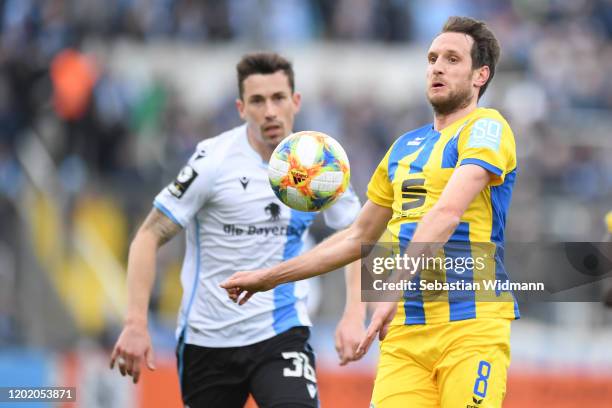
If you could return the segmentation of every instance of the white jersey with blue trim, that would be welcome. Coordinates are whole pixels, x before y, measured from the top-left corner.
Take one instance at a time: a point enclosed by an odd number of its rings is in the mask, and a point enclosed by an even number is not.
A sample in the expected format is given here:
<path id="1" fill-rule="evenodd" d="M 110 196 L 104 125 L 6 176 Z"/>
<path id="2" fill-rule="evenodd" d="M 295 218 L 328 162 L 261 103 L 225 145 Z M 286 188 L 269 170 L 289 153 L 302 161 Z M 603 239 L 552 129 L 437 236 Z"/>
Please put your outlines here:
<path id="1" fill-rule="evenodd" d="M 317 213 L 298 212 L 286 206 L 276 197 L 269 184 L 266 164 L 247 141 L 246 124 L 199 143 L 194 153 L 175 181 L 157 195 L 154 206 L 186 230 L 186 251 L 181 274 L 183 293 L 176 334 L 187 343 L 207 347 L 231 347 L 244 346 L 268 339 L 293 327 L 311 325 L 306 309 L 308 281 L 283 284 L 270 291 L 258 293 L 242 306 L 233 303 L 218 285 L 237 271 L 258 269 L 272 266 L 301 253 L 304 235 Z M 350 188 L 333 206 L 323 212 L 326 224 L 335 229 L 345 228 L 355 219 L 360 209 L 359 198 Z"/>

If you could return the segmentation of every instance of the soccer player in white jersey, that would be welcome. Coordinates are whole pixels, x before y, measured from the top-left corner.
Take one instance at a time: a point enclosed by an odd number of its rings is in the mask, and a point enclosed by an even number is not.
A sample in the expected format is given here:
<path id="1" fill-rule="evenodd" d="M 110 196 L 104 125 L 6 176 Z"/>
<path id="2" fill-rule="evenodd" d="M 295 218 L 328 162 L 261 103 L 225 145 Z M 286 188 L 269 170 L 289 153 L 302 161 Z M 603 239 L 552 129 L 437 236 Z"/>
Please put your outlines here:
<path id="1" fill-rule="evenodd" d="M 155 278 L 155 261 L 158 248 L 184 228 L 187 236 L 186 251 L 181 274 L 183 293 L 176 332 L 178 369 L 183 401 L 188 407 L 242 407 L 251 393 L 260 407 L 318 407 L 314 354 L 308 343 L 310 322 L 306 310 L 307 281 L 289 283 L 254 299 L 245 308 L 234 304 L 219 285 L 236 271 L 269 267 L 300 253 L 303 237 L 316 214 L 296 211 L 282 204 L 270 188 L 267 176 L 267 161 L 280 141 L 292 132 L 294 117 L 300 108 L 301 94 L 294 92 L 294 76 L 292 66 L 285 58 L 273 53 L 257 53 L 244 56 L 237 66 L 239 93 L 236 106 L 245 124 L 199 143 L 193 155 L 174 181 L 156 196 L 153 208 L 131 244 L 128 262 L 128 309 L 124 327 L 111 355 L 111 369 L 117 361 L 121 375 L 132 375 L 134 383 L 139 380 L 141 363 L 154 370 L 153 350 L 147 328 L 147 312 L 151 289 Z M 359 263 L 348 266 L 347 279 L 353 290 L 348 297 L 345 315 L 338 328 L 336 346 L 343 363 L 354 359 L 363 326 L 364 308 L 359 301 Z M 336 229 L 345 228 L 355 219 L 361 204 L 350 188 L 333 207 L 323 212 L 327 225 Z"/>

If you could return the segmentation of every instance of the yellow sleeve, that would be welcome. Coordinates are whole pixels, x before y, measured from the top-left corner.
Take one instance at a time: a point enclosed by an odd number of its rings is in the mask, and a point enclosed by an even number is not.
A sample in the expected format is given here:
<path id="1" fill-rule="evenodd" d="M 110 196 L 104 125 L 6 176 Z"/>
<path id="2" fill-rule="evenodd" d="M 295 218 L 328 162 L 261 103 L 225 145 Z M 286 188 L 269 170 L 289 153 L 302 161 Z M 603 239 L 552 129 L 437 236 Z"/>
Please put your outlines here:
<path id="1" fill-rule="evenodd" d="M 394 196 L 393 187 L 390 181 L 388 173 L 388 162 L 390 153 L 393 148 L 393 144 L 383 158 L 375 170 L 368 185 L 367 194 L 368 199 L 377 204 L 386 207 L 392 207 Z"/>
<path id="2" fill-rule="evenodd" d="M 495 175 L 491 182 L 493 186 L 503 184 L 506 174 L 516 169 L 516 150 L 514 136 L 512 131 L 506 121 L 500 117 L 479 117 L 467 125 L 460 133 L 458 143 L 458 165 L 473 164 L 479 165 Z"/>
<path id="3" fill-rule="evenodd" d="M 607 226 L 608 232 L 612 233 L 612 211 L 608 212 L 605 218 L 605 221 Z"/>

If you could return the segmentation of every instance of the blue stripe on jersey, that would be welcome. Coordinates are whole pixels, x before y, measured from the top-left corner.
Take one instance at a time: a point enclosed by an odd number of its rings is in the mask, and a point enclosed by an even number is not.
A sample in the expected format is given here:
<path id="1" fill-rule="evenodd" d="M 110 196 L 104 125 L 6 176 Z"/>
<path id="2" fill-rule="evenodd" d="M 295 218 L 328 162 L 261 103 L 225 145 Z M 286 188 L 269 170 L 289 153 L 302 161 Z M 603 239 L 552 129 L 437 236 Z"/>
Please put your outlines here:
<path id="1" fill-rule="evenodd" d="M 184 360 L 184 350 L 185 346 L 184 337 L 186 331 L 187 330 L 183 329 L 179 337 L 177 352 L 178 370 L 179 385 L 182 393 L 183 389 L 183 382 Z"/>
<path id="2" fill-rule="evenodd" d="M 496 280 L 504 281 L 508 281 L 509 277 L 505 269 L 504 260 L 504 232 L 507 212 L 510 204 L 513 186 L 516 178 L 517 170 L 516 168 L 507 174 L 502 185 L 491 187 L 492 216 L 493 220 L 492 224 L 491 241 L 496 244 L 496 250 L 495 255 L 496 267 L 495 276 Z M 514 310 L 516 319 L 520 319 L 520 314 L 517 302 L 512 291 L 510 291 L 514 299 Z M 496 291 L 498 297 L 500 293 Z"/>
<path id="3" fill-rule="evenodd" d="M 484 168 L 490 172 L 500 177 L 503 172 L 502 170 L 495 166 L 485 161 L 479 159 L 471 158 L 467 158 L 463 160 L 462 159 L 461 165 L 470 164 L 474 164 Z"/>
<path id="4" fill-rule="evenodd" d="M 496 265 L 495 274 L 495 280 L 505 281 L 503 282 L 510 280 L 505 270 L 504 259 L 504 255 L 505 249 L 502 244 L 496 244 L 495 253 L 495 261 Z M 501 291 L 496 288 L 496 296 L 500 296 Z"/>
<path id="5" fill-rule="evenodd" d="M 495 274 L 496 278 L 504 281 L 508 280 L 508 276 L 505 270 L 504 261 L 504 237 L 505 219 L 508 207 L 510 202 L 512 190 L 516 174 L 516 170 L 514 170 L 506 176 L 503 184 L 499 186 L 494 186 L 490 188 L 492 211 L 492 223 L 491 240 L 496 246 L 495 258 L 496 264 L 496 269 Z"/>
<path id="6" fill-rule="evenodd" d="M 447 143 L 443 151 L 442 161 L 441 168 L 455 168 L 457 164 L 458 158 L 458 137 L 452 137 Z"/>
<path id="7" fill-rule="evenodd" d="M 418 140 L 414 140 L 417 138 L 424 140 L 432 128 L 432 124 L 429 124 L 409 132 L 401 136 L 395 143 L 389 155 L 388 162 L 388 176 L 390 181 L 393 181 L 399 161 L 406 156 L 412 154 L 423 147 L 423 143 Z"/>
<path id="8" fill-rule="evenodd" d="M 514 308 L 515 320 L 517 320 L 521 318 L 520 313 L 519 307 L 518 306 L 518 302 L 517 302 L 515 297 L 513 293 L 514 304 Z"/>
<path id="9" fill-rule="evenodd" d="M 434 146 L 439 139 L 442 134 L 432 129 L 431 128 L 427 135 L 423 148 L 416 158 L 410 165 L 409 173 L 414 174 L 423 173 L 423 167 L 425 166 L 429 159 L 433 150 Z"/>
<path id="10" fill-rule="evenodd" d="M 495 279 L 501 281 L 505 282 L 510 280 L 506 272 L 504 262 L 504 250 L 503 244 L 497 244 L 495 254 L 496 267 L 495 274 Z M 520 319 L 520 314 L 517 301 L 512 290 L 506 291 L 510 293 L 513 299 L 515 319 Z M 496 296 L 501 296 L 499 295 L 503 292 L 496 289 Z"/>
<path id="11" fill-rule="evenodd" d="M 194 275 L 194 280 L 188 305 L 184 317 L 184 321 L 182 322 L 182 326 L 181 333 L 185 333 L 182 336 L 184 341 L 186 342 L 187 331 L 186 330 L 188 322 L 190 311 L 193 305 L 199 282 L 199 278 L 201 267 L 201 261 L 200 232 L 200 224 L 197 218 L 194 218 L 195 227 L 196 257 L 196 271 Z"/>
<path id="12" fill-rule="evenodd" d="M 155 200 L 153 204 L 155 208 L 156 208 L 169 218 L 172 221 L 176 224 L 182 227 L 184 227 L 176 218 L 169 209 L 166 208 L 163 204 L 156 200 Z"/>
<path id="13" fill-rule="evenodd" d="M 498 186 L 494 186 L 490 188 L 491 194 L 492 212 L 493 221 L 492 226 L 491 241 L 497 244 L 504 242 L 504 232 L 507 212 L 510 204 L 512 191 L 516 176 L 516 169 L 514 169 L 505 176 L 504 183 Z"/>
<path id="14" fill-rule="evenodd" d="M 476 317 L 475 294 L 474 290 L 450 290 L 448 294 L 450 321 L 464 320 Z M 461 222 L 445 246 L 444 249 L 446 259 L 451 258 L 466 259 L 472 259 L 472 253 L 469 242 L 469 223 L 465 222 Z M 451 283 L 462 281 L 466 283 L 473 283 L 473 268 L 467 268 L 460 273 L 454 269 L 450 268 L 446 270 L 446 282 Z M 457 262 L 452 263 L 456 266 L 460 264 Z"/>
<path id="15" fill-rule="evenodd" d="M 294 293 L 295 285 L 294 281 L 277 286 L 274 290 L 273 295 L 274 300 L 273 323 L 273 327 L 276 333 L 281 333 L 293 327 L 302 325 L 298 317 L 295 306 L 296 298 Z M 288 230 L 287 241 L 284 250 L 283 261 L 297 256 L 301 251 L 303 244 L 302 238 L 304 233 L 316 216 L 317 213 L 297 211 L 292 209 Z"/>
<path id="16" fill-rule="evenodd" d="M 425 324 L 425 314 L 423 304 L 423 298 L 418 283 L 415 290 L 407 291 L 404 292 L 404 302 L 405 320 L 404 324 L 408 325 L 421 324 Z M 399 234 L 400 252 L 403 256 L 407 247 L 412 239 L 417 227 L 418 223 L 405 223 L 401 225 Z M 411 281 L 419 282 L 420 278 L 420 270 Z"/>

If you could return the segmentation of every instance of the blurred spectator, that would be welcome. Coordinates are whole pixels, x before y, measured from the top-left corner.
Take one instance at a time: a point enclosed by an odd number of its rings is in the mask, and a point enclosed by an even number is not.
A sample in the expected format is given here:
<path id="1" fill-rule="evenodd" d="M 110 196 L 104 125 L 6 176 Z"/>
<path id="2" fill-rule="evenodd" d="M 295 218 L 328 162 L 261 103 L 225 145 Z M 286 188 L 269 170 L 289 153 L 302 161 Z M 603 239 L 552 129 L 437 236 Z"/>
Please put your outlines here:
<path id="1" fill-rule="evenodd" d="M 58 116 L 64 120 L 69 121 L 77 121 L 83 117 L 89 105 L 92 91 L 96 81 L 97 74 L 93 62 L 85 55 L 73 49 L 66 49 L 57 54 L 51 62 L 51 72 L 50 72 L 54 90 L 53 97 L 53 106 Z"/>

